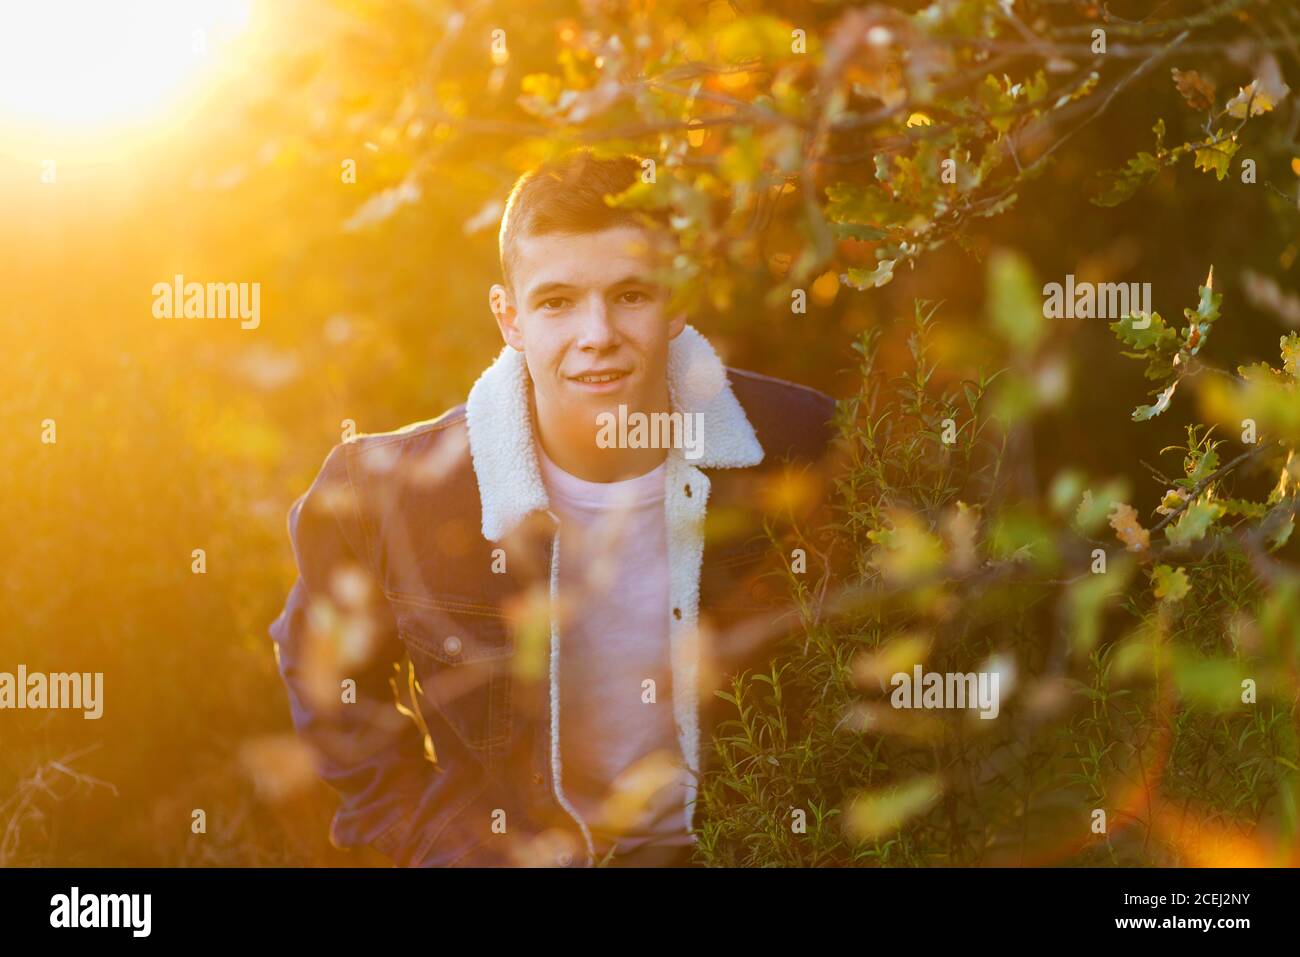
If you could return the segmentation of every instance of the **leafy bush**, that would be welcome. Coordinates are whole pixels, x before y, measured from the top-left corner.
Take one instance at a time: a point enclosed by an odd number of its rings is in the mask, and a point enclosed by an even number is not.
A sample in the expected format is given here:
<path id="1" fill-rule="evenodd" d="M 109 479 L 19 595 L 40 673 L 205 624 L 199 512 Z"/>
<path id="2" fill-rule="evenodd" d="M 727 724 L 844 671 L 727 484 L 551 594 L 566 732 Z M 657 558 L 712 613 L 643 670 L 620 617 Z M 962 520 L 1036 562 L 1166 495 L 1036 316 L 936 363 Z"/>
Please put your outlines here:
<path id="1" fill-rule="evenodd" d="M 1224 425 L 1253 419 L 1246 449 L 1224 464 L 1211 428 L 1189 424 L 1180 467 L 1149 530 L 1125 499 L 1126 476 L 1092 478 L 1064 470 L 1042 489 L 1014 482 L 1012 448 L 1035 401 L 1027 359 L 981 380 L 939 389 L 925 343 L 937 306 L 918 303 L 908 371 L 881 387 L 875 335 L 860 340 L 862 391 L 840 405 L 840 433 L 849 455 L 839 480 L 839 520 L 816 535 L 818 554 L 839 556 L 815 582 L 788 576 L 803 627 L 766 673 L 739 676 L 727 698 L 737 710 L 714 739 L 723 770 L 709 776 L 702 792 L 702 854 L 710 863 L 732 865 L 1277 864 L 1293 853 L 1297 822 L 1296 655 L 1300 569 L 1285 560 L 1297 509 L 1296 334 L 1282 338 L 1283 370 L 1255 364 L 1230 377 L 1189 367 L 1218 315 L 1220 298 L 1207 281 L 1180 337 L 1155 316 L 1129 315 L 1111 328 L 1157 375 L 1200 385 L 1205 411 Z M 903 711 L 885 683 L 922 665 L 927 672 L 999 674 L 1002 707 L 990 722 L 970 710 Z M 1273 483 L 1260 498 L 1230 496 L 1247 466 Z M 1022 267 L 1003 260 L 992 286 L 1023 281 Z M 993 320 L 1007 330 L 1034 322 L 1028 314 Z M 1004 310 L 1033 291 L 1003 296 Z"/>

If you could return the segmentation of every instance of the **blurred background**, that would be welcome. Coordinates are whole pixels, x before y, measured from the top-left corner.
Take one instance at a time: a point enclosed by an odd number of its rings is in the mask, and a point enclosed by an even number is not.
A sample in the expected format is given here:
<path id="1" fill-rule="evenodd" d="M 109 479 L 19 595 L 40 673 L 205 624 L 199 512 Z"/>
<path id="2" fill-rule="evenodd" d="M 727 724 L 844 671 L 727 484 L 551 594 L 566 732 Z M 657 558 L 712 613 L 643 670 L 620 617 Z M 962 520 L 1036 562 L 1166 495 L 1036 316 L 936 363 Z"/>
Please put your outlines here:
<path id="1" fill-rule="evenodd" d="M 737 132 L 724 124 L 660 131 L 645 99 L 602 102 L 608 38 L 621 34 L 625 78 L 726 55 L 737 24 L 759 16 L 808 30 L 814 63 L 850 6 L 828 3 L 289 0 L 46 0 L 0 7 L 0 671 L 105 672 L 104 718 L 57 711 L 0 713 L 0 865 L 312 865 L 384 863 L 377 855 L 332 850 L 326 836 L 334 802 L 296 746 L 267 631 L 294 578 L 285 514 L 345 430 L 386 431 L 455 406 L 502 345 L 487 307 L 501 207 L 515 177 L 541 159 L 579 143 L 680 156 L 682 168 L 733 174 Z M 945 300 L 936 334 L 937 360 L 955 382 L 984 356 L 985 260 L 995 249 L 1019 250 L 1040 280 L 1150 281 L 1156 310 L 1177 317 L 1212 264 L 1225 305 L 1214 348 L 1220 366 L 1276 357 L 1278 341 L 1300 318 L 1249 293 L 1259 276 L 1293 291 L 1297 243 L 1295 110 L 1277 116 L 1255 185 L 1181 166 L 1164 173 L 1122 207 L 1092 205 L 1096 174 L 1151 146 L 1154 119 L 1186 111 L 1168 67 L 1224 62 L 1224 88 L 1250 78 L 1231 74 L 1227 32 L 1137 77 L 1019 190 L 1018 203 L 897 271 L 889 285 L 857 292 L 832 281 L 814 283 L 805 314 L 768 295 L 806 243 L 798 193 L 781 194 L 758 256 L 740 257 L 698 301 L 692 319 L 731 364 L 814 385 L 841 398 L 857 391 L 850 342 L 867 328 L 882 328 L 884 367 L 902 363 L 914 299 Z M 1099 321 L 1059 320 L 1052 335 L 1069 338 L 1068 398 L 1035 424 L 1033 455 L 1046 471 L 1063 461 L 1092 472 L 1130 463 L 1139 511 L 1148 515 L 1164 489 L 1144 476 L 1138 461 L 1184 436 L 1181 421 L 1137 425 L 1128 416 L 1149 386 Z M 245 330 L 236 319 L 155 318 L 153 286 L 180 274 L 188 281 L 260 283 L 260 324 Z M 758 73 L 682 78 L 692 90 L 682 116 L 728 110 L 765 97 Z M 817 185 L 874 174 L 872 152 L 816 174 Z M 541 76 L 582 92 L 590 115 L 555 115 L 556 93 Z M 1096 6 L 1041 3 L 1051 17 L 1100 18 Z M 192 809 L 207 810 L 207 834 L 191 834 Z M 193 549 L 205 549 L 206 573 L 192 573 Z M 57 442 L 41 442 L 46 420 L 55 420 Z M 1135 23 L 1157 5 L 1128 4 Z M 923 3 L 871 6 L 911 14 Z M 963 4 L 982 16 L 997 4 Z"/>

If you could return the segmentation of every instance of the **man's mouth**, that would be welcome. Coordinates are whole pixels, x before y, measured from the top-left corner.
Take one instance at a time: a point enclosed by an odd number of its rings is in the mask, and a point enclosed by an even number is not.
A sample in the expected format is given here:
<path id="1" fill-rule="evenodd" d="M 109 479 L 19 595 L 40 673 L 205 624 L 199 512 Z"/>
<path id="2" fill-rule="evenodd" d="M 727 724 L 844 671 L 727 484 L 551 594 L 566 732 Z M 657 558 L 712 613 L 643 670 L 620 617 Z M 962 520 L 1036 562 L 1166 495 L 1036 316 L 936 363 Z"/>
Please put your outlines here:
<path id="1" fill-rule="evenodd" d="M 631 374 L 626 370 L 602 370 L 568 377 L 573 381 L 587 385 L 600 385 L 615 382 L 624 378 Z"/>

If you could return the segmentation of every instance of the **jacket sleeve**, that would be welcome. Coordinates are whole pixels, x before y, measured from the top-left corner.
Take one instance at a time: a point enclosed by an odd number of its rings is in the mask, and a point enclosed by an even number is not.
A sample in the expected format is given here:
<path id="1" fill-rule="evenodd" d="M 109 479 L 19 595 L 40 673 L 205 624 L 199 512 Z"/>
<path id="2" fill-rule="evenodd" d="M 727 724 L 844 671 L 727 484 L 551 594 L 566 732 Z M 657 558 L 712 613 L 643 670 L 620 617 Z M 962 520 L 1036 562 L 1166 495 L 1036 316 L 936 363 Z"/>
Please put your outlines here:
<path id="1" fill-rule="evenodd" d="M 319 774 L 342 798 L 331 828 L 331 840 L 338 847 L 372 846 L 401 866 L 436 866 L 468 857 L 487 865 L 508 863 L 504 852 L 484 828 L 467 826 L 464 812 L 478 801 L 489 800 L 483 779 L 469 771 L 458 774 L 435 765 L 425 753 L 424 736 L 412 719 L 399 710 L 395 678 L 405 653 L 389 604 L 371 567 L 357 500 L 347 466 L 348 447 L 336 446 L 309 490 L 291 506 L 287 523 L 299 574 L 282 612 L 270 627 L 280 673 L 286 685 L 295 729 L 313 753 Z M 355 699 L 343 690 L 346 679 L 355 681 Z"/>

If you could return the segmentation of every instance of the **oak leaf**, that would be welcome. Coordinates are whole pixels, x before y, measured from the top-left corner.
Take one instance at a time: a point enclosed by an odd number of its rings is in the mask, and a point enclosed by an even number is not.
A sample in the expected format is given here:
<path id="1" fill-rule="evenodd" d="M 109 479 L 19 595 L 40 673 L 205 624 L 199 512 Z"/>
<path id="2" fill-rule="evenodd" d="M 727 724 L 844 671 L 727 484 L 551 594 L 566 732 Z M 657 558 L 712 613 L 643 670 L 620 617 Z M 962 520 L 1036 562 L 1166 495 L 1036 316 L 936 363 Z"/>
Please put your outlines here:
<path id="1" fill-rule="evenodd" d="M 1140 552 L 1149 549 L 1150 533 L 1140 524 L 1137 511 L 1131 506 L 1117 501 L 1113 507 L 1109 522 L 1120 541 L 1124 543 L 1129 551 Z"/>

